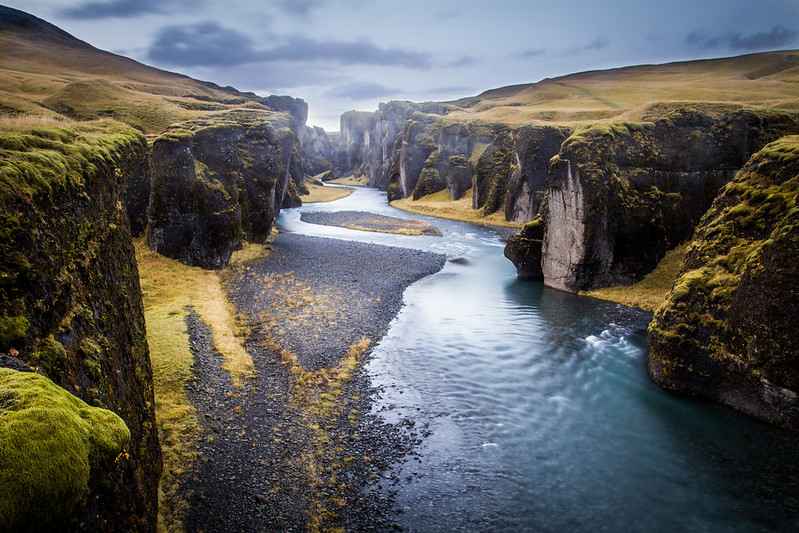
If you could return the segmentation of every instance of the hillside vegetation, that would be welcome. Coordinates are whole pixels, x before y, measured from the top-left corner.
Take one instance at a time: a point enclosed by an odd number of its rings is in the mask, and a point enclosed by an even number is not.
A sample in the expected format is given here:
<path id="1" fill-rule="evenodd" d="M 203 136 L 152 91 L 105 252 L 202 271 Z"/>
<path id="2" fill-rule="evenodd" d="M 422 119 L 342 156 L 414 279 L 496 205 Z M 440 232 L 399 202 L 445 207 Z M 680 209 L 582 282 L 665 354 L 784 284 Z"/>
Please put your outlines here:
<path id="1" fill-rule="evenodd" d="M 446 117 L 450 122 L 471 121 L 496 122 L 517 125 L 535 123 L 577 124 L 587 122 L 629 120 L 645 120 L 679 103 L 692 102 L 789 109 L 799 109 L 797 86 L 799 82 L 799 51 L 778 51 L 727 58 L 670 63 L 659 65 L 645 65 L 579 73 L 533 83 L 504 87 L 487 91 L 477 96 L 452 102 L 456 108 Z"/>
<path id="2" fill-rule="evenodd" d="M 172 123 L 198 117 L 209 112 L 235 107 L 263 107 L 254 96 L 145 65 L 128 58 L 98 49 L 72 36 L 53 25 L 20 11 L 0 6 L 0 114 L 24 115 L 28 114 L 84 120 L 100 118 L 113 118 L 129 124 L 146 133 L 158 133 Z"/>

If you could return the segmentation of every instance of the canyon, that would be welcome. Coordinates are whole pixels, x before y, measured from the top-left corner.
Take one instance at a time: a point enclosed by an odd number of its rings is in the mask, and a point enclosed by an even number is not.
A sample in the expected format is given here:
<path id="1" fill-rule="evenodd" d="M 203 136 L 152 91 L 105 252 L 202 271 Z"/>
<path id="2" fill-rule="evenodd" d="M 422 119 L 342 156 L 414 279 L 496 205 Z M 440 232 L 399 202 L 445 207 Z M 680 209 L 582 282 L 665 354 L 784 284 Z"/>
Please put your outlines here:
<path id="1" fill-rule="evenodd" d="M 799 429 L 799 347 L 791 333 L 797 312 L 799 180 L 799 52 L 790 51 L 583 73 L 490 91 L 450 102 L 385 101 L 374 111 L 344 112 L 337 135 L 308 124 L 308 104 L 300 98 L 244 92 L 157 69 L 93 47 L 39 18 L 0 6 L 0 283 L 0 530 L 137 531 L 239 527 L 361 528 L 393 525 L 393 498 L 382 494 L 381 480 L 400 480 L 393 467 L 413 457 L 427 430 L 406 412 L 390 423 L 373 414 L 380 400 L 366 368 L 396 327 L 409 327 L 402 294 L 442 273 L 444 281 L 483 260 L 492 270 L 473 270 L 475 293 L 488 276 L 503 272 L 495 253 L 500 246 L 524 283 L 505 287 L 505 299 L 534 290 L 579 315 L 584 291 L 637 285 L 674 250 L 686 250 L 654 314 L 612 305 L 588 309 L 648 328 L 648 374 L 659 387 L 681 395 L 706 397 L 788 430 Z M 309 188 L 349 188 L 351 194 L 312 212 L 302 205 Z M 653 82 L 662 84 L 656 98 L 647 93 Z M 512 315 L 517 329 L 534 327 Z M 418 213 L 480 224 L 435 220 Z M 31 92 L 26 75 L 38 79 Z"/>

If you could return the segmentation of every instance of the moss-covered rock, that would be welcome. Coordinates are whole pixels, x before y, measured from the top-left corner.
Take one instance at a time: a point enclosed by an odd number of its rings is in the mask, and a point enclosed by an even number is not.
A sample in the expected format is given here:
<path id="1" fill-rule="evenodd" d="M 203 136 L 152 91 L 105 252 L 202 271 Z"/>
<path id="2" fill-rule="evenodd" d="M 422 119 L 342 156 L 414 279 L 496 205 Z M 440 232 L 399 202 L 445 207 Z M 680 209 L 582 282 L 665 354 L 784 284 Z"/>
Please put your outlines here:
<path id="1" fill-rule="evenodd" d="M 151 197 L 148 216 L 147 243 L 153 250 L 186 263 L 211 268 L 223 267 L 245 238 L 252 242 L 263 242 L 268 238 L 273 222 L 283 203 L 292 173 L 292 162 L 299 152 L 299 145 L 289 115 L 259 110 L 236 110 L 211 115 L 202 119 L 177 125 L 163 133 L 154 143 L 152 159 L 153 172 Z"/>
<path id="2" fill-rule="evenodd" d="M 549 197 L 543 263 L 546 282 L 549 286 L 572 291 L 634 282 L 652 270 L 669 249 L 687 239 L 721 187 L 731 179 L 753 153 L 780 136 L 799 131 L 798 115 L 785 112 L 717 109 L 686 105 L 672 110 L 650 122 L 602 124 L 577 130 L 564 142 L 556 160 L 548 191 Z"/>
<path id="3" fill-rule="evenodd" d="M 33 373 L 0 368 L 0 528 L 4 531 L 86 530 L 109 529 L 114 524 L 102 524 L 99 513 L 90 497 L 104 492 L 107 486 L 122 482 L 127 467 L 130 432 L 122 419 L 111 411 L 90 406 L 43 376 Z"/>
<path id="4" fill-rule="evenodd" d="M 763 419 L 799 430 L 799 339 L 794 332 L 799 312 L 799 136 L 788 136 L 769 144 L 756 154 L 723 190 L 701 221 L 690 244 L 681 273 L 666 301 L 658 310 L 649 329 L 650 346 L 649 369 L 652 378 L 663 387 L 676 392 L 709 397 Z"/>
<path id="5" fill-rule="evenodd" d="M 160 472 L 160 454 L 155 426 L 152 376 L 147 345 L 138 274 L 124 203 L 127 178 L 147 161 L 147 145 L 141 133 L 115 122 L 103 121 L 64 127 L 34 128 L 28 131 L 0 131 L 0 352 L 9 352 L 89 404 L 111 410 L 122 418 L 132 434 L 128 458 L 119 477 L 111 477 L 100 492 L 91 492 L 91 509 L 83 509 L 78 520 L 97 525 L 95 529 L 152 531 L 155 526 L 157 485 Z"/>

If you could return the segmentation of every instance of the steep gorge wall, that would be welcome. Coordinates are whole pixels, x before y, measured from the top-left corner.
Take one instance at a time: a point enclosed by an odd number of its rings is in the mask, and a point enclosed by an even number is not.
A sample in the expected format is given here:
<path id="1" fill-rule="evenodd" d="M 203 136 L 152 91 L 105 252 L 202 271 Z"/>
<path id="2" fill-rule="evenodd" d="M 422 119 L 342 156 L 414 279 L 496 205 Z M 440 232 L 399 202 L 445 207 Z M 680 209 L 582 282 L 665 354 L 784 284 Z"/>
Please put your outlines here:
<path id="1" fill-rule="evenodd" d="M 299 142 L 286 114 L 259 110 L 237 110 L 174 126 L 159 137 L 153 145 L 152 163 L 153 169 L 152 190 L 148 214 L 147 242 L 152 250 L 189 264 L 218 269 L 227 263 L 233 251 L 241 246 L 242 241 L 265 242 L 290 186 L 293 164 L 300 153 Z"/>
<path id="2" fill-rule="evenodd" d="M 142 134 L 118 123 L 100 122 L 65 128 L 41 128 L 30 131 L 0 132 L 0 347 L 2 366 L 24 370 L 32 368 L 55 383 L 13 370 L 1 371 L 5 394 L 0 404 L 2 461 L 14 460 L 14 464 L 1 464 L 0 529 L 120 531 L 154 531 L 161 460 L 155 425 L 152 380 L 136 261 L 123 201 L 128 177 L 138 175 L 147 158 L 147 146 Z"/>
<path id="3" fill-rule="evenodd" d="M 542 254 L 542 268 L 545 284 L 556 288 L 574 291 L 635 281 L 654 268 L 667 250 L 690 237 L 693 229 L 722 186 L 728 182 L 753 153 L 769 142 L 787 133 L 799 131 L 799 120 L 796 115 L 785 112 L 740 110 L 709 113 L 689 106 L 674 110 L 652 122 L 604 125 L 579 131 L 567 139 L 552 164 L 552 172 L 547 191 L 547 208 L 544 214 L 545 231 Z"/>
<path id="4" fill-rule="evenodd" d="M 768 145 L 752 157 L 731 183 L 725 186 L 697 227 L 679 276 L 665 302 L 658 310 L 649 328 L 650 343 L 649 372 L 655 382 L 672 391 L 711 398 L 768 421 L 799 430 L 799 341 L 795 333 L 796 319 L 799 314 L 799 147 L 799 136 L 788 136 Z"/>

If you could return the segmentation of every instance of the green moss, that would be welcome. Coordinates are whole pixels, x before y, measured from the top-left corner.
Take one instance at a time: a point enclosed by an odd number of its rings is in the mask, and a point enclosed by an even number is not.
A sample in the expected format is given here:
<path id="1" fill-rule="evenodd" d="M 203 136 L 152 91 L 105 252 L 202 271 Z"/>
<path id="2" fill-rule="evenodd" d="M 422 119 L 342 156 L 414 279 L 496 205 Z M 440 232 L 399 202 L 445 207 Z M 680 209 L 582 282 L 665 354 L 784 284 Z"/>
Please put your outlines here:
<path id="1" fill-rule="evenodd" d="M 91 407 L 41 375 L 0 368 L 0 530 L 47 530 L 52 527 L 64 528 L 69 523 L 71 515 L 83 503 L 88 492 L 90 479 L 94 476 L 102 476 L 117 463 L 125 460 L 125 449 L 130 439 L 128 428 L 116 414 L 103 409 Z"/>
<path id="2" fill-rule="evenodd" d="M 29 322 L 25 316 L 18 315 L 16 316 L 0 316 L 0 351 L 6 351 L 13 346 L 14 342 L 25 337 L 29 327 Z"/>

